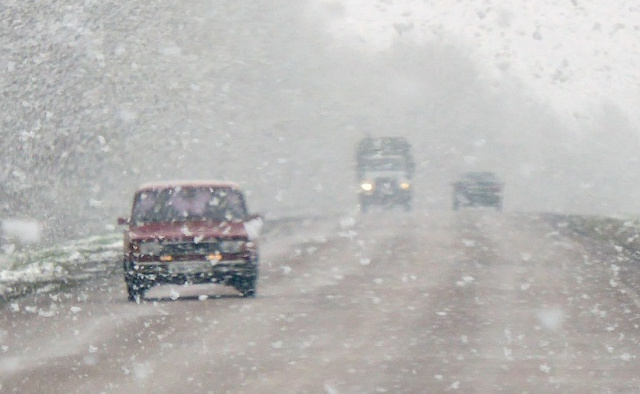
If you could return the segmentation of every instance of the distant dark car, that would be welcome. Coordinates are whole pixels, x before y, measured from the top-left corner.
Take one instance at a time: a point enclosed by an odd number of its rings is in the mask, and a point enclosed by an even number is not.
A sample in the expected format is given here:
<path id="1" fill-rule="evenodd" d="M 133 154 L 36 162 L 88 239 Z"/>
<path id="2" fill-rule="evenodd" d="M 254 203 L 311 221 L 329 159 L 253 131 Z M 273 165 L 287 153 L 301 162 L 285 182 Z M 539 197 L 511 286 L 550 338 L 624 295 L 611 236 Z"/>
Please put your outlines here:
<path id="1" fill-rule="evenodd" d="M 493 172 L 468 172 L 463 174 L 457 181 L 453 183 L 453 209 L 457 211 L 460 207 L 467 206 L 477 206 L 494 207 L 500 212 L 503 207 L 503 184 Z"/>
<path id="2" fill-rule="evenodd" d="M 130 218 L 119 218 L 118 223 L 129 227 L 124 233 L 124 276 L 130 301 L 138 301 L 143 298 L 146 291 L 156 284 L 190 284 L 219 283 L 233 286 L 245 297 L 254 297 L 258 275 L 258 252 L 257 237 L 263 220 L 257 215 L 248 215 L 244 195 L 237 184 L 230 182 L 206 181 L 149 183 L 141 186 L 135 194 Z"/>

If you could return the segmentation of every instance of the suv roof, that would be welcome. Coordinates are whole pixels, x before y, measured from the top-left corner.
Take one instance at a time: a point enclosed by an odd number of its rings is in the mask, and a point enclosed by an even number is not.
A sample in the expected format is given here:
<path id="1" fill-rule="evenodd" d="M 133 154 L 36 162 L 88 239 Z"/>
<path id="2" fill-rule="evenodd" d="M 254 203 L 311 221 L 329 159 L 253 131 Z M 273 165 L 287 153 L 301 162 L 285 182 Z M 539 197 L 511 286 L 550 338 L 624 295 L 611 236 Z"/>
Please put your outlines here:
<path id="1" fill-rule="evenodd" d="M 493 180 L 498 178 L 495 173 L 486 171 L 474 171 L 472 172 L 468 172 L 465 173 L 460 177 L 470 179 L 489 180 L 489 179 Z"/>
<path id="2" fill-rule="evenodd" d="M 406 138 L 402 137 L 364 137 L 358 144 L 358 155 L 365 155 L 378 154 L 387 155 L 391 154 L 410 155 L 410 145 Z"/>

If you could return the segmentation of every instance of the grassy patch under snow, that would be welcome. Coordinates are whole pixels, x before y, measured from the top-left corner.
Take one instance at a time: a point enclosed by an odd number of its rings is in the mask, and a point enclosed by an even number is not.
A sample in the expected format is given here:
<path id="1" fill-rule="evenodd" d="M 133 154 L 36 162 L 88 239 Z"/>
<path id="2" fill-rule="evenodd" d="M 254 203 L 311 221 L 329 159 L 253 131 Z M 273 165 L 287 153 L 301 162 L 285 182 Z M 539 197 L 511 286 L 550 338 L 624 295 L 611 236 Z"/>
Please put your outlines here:
<path id="1" fill-rule="evenodd" d="M 70 242 L 52 247 L 40 248 L 29 246 L 4 255 L 0 256 L 0 298 L 9 299 L 21 296 L 32 292 L 47 291 L 75 284 L 95 278 L 112 274 L 119 269 L 122 251 L 122 233 L 113 233 L 100 236 L 95 236 Z"/>

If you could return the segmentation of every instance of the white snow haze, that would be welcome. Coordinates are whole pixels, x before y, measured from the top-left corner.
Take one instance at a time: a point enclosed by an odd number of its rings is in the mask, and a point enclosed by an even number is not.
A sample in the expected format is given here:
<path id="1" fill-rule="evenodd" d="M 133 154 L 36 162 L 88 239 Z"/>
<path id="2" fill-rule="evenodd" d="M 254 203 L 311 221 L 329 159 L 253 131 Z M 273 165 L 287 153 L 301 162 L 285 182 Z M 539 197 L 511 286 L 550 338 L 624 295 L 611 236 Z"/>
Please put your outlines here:
<path id="1" fill-rule="evenodd" d="M 43 236 L 72 236 L 112 228 L 114 217 L 127 213 L 135 186 L 150 180 L 184 178 L 220 178 L 238 181 L 248 191 L 250 209 L 272 216 L 353 211 L 355 206 L 354 144 L 364 135 L 403 135 L 413 144 L 417 165 L 415 184 L 418 209 L 447 209 L 450 201 L 450 182 L 464 169 L 494 170 L 506 181 L 505 210 L 598 213 L 634 212 L 640 209 L 638 142 L 637 132 L 639 7 L 628 1 L 567 0 L 563 1 L 421 1 L 309 0 L 238 8 L 221 1 L 194 1 L 164 5 L 86 1 L 48 9 L 26 2 L 4 2 L 3 12 L 12 23 L 3 25 L 0 41 L 7 53 L 0 61 L 4 99 L 1 105 L 5 152 L 3 168 L 3 217 L 29 217 L 43 223 Z"/>

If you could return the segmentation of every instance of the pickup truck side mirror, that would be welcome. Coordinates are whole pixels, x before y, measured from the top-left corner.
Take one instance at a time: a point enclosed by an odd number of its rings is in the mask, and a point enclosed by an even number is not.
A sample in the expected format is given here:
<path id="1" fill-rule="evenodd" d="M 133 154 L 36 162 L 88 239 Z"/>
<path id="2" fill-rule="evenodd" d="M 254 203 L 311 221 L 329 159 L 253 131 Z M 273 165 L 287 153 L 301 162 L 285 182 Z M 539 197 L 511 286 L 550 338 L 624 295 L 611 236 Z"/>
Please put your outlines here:
<path id="1" fill-rule="evenodd" d="M 263 220 L 263 216 L 262 215 L 258 213 L 253 213 L 255 214 L 249 214 L 246 219 L 246 221 L 259 220 Z"/>
<path id="2" fill-rule="evenodd" d="M 247 232 L 249 239 L 257 239 L 261 234 L 264 222 L 262 215 L 258 214 L 250 214 L 243 223 L 244 227 Z"/>
<path id="3" fill-rule="evenodd" d="M 117 220 L 117 224 L 120 225 L 128 225 L 130 224 L 130 220 L 129 218 L 119 217 Z"/>

